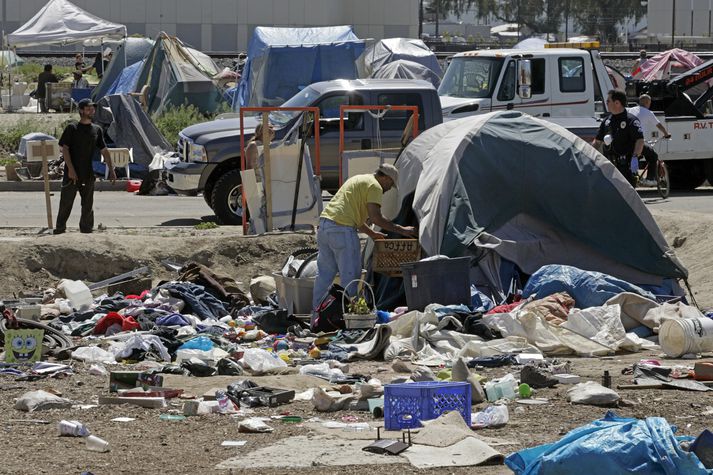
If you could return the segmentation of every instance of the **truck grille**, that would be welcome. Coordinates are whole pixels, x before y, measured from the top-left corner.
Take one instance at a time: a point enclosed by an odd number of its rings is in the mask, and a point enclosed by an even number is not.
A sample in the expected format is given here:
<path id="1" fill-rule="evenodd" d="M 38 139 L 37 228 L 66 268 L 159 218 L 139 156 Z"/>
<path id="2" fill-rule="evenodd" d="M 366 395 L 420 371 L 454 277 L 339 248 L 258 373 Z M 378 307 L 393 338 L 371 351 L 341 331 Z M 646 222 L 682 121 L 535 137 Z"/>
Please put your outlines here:
<path id="1" fill-rule="evenodd" d="M 177 151 L 179 155 L 181 161 L 188 162 L 189 145 L 188 141 L 183 137 L 179 137 L 177 147 Z"/>

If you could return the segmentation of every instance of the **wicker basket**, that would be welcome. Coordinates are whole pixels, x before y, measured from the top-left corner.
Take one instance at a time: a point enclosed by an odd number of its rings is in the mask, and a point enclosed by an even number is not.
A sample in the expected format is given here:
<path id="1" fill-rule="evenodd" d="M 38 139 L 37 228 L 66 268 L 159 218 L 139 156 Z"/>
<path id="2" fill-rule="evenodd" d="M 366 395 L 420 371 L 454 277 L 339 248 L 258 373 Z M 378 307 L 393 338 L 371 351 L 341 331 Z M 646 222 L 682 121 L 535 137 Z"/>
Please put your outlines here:
<path id="1" fill-rule="evenodd" d="M 394 277 L 398 277 L 402 276 L 400 265 L 403 263 L 412 262 L 420 260 L 421 254 L 421 248 L 417 239 L 383 239 L 374 241 L 373 261 L 373 271 L 379 273 Z"/>
<path id="2" fill-rule="evenodd" d="M 368 314 L 355 314 L 347 313 L 345 304 L 348 299 L 345 291 L 342 295 L 342 308 L 344 319 L 346 329 L 369 329 L 374 327 L 377 319 L 375 301 L 373 290 L 367 282 L 361 279 L 355 279 L 344 287 L 346 289 L 353 283 L 360 283 L 362 286 L 354 298 L 358 298 L 364 295 L 367 288 L 371 296 L 371 302 L 372 308 Z"/>

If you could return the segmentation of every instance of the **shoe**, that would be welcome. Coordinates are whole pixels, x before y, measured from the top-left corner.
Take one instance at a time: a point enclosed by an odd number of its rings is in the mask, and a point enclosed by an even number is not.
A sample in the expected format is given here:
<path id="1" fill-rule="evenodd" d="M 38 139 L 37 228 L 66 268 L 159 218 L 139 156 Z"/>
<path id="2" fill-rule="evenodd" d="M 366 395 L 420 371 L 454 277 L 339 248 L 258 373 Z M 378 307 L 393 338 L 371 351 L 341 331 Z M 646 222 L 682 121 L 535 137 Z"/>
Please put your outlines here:
<path id="1" fill-rule="evenodd" d="M 653 187 L 657 186 L 657 182 L 654 180 L 644 179 L 639 182 L 639 185 L 643 187 Z"/>
<path id="2" fill-rule="evenodd" d="M 520 378 L 520 382 L 528 384 L 531 388 L 538 389 L 552 387 L 558 384 L 559 380 L 553 377 L 551 373 L 543 368 L 536 367 L 532 365 L 526 365 L 521 369 Z"/>
<path id="3" fill-rule="evenodd" d="M 80 230 L 81 233 L 86 233 L 84 234 L 93 233 L 93 230 L 91 229 L 87 230 Z"/>
<path id="4" fill-rule="evenodd" d="M 65 233 L 65 230 L 63 229 L 54 229 L 53 232 L 54 235 L 57 235 Z"/>

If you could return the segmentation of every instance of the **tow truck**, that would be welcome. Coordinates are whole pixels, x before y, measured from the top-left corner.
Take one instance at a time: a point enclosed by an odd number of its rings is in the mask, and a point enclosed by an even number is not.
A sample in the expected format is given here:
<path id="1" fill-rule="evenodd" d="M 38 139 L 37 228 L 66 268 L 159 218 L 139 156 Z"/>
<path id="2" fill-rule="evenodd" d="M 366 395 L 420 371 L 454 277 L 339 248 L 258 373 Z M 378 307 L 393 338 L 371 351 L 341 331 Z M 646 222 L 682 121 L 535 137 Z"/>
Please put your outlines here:
<path id="1" fill-rule="evenodd" d="M 549 43 L 542 50 L 523 50 L 513 49 L 469 51 L 457 54 L 451 60 L 438 91 L 445 121 L 500 110 L 519 110 L 560 125 L 589 142 L 595 136 L 603 117 L 607 114 L 605 98 L 607 91 L 614 88 L 612 80 L 600 56 L 598 42 L 574 43 Z M 713 94 L 710 89 L 693 103 L 684 91 L 713 78 L 713 61 L 710 61 L 661 85 L 656 83 L 628 85 L 655 97 L 654 113 L 671 134 L 671 140 L 658 142 L 656 150 L 669 167 L 671 188 L 681 190 L 691 190 L 703 184 L 707 178 L 713 184 L 713 109 L 710 105 Z M 659 137 L 656 131 L 646 140 L 654 140 Z"/>

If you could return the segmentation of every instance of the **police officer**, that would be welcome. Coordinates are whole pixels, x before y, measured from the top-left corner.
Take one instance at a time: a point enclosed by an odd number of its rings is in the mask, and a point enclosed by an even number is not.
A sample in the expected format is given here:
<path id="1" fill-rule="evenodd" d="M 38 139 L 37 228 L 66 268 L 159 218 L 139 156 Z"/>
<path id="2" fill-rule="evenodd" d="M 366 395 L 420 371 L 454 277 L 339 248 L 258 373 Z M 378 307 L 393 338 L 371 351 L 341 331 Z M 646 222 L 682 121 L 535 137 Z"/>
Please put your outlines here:
<path id="1" fill-rule="evenodd" d="M 618 90 L 610 90 L 607 94 L 607 107 L 611 114 L 602 123 L 592 145 L 597 149 L 608 134 L 613 139 L 604 154 L 611 160 L 630 184 L 635 185 L 635 170 L 638 170 L 638 160 L 642 155 L 644 144 L 643 132 L 639 120 L 634 116 L 626 111 L 626 105 L 627 101 L 625 92 Z"/>

